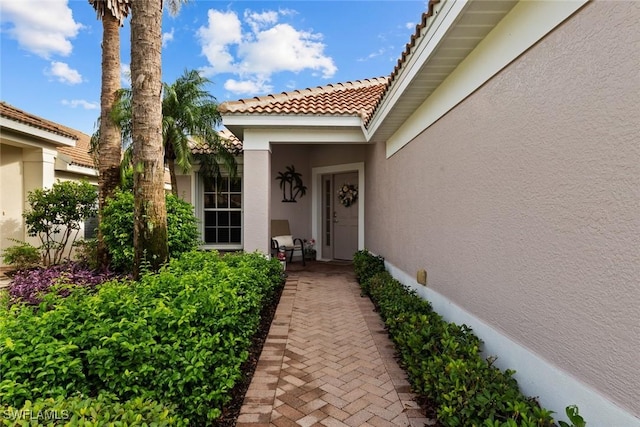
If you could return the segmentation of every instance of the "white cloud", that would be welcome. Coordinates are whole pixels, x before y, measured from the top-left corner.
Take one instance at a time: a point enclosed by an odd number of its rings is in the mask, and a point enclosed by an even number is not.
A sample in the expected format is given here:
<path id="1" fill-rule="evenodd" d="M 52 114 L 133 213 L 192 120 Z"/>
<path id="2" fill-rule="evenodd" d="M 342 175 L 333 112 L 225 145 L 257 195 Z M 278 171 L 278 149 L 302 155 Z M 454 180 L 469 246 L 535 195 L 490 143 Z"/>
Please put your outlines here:
<path id="1" fill-rule="evenodd" d="M 73 48 L 70 39 L 74 38 L 83 26 L 73 19 L 72 12 L 68 5 L 68 0 L 21 0 L 19 1 L 3 1 L 0 17 L 3 23 L 7 22 L 12 25 L 7 31 L 18 43 L 22 48 L 46 59 L 55 54 L 65 56 L 69 55 Z"/>
<path id="2" fill-rule="evenodd" d="M 241 43 L 242 37 L 242 33 L 240 20 L 234 12 L 223 12 L 212 9 L 208 11 L 208 26 L 199 28 L 197 34 L 202 47 L 202 52 L 209 62 L 210 67 L 206 67 L 209 75 L 226 72 L 230 72 L 234 71 L 234 59 L 229 50 L 228 46 Z"/>
<path id="3" fill-rule="evenodd" d="M 416 23 L 412 22 L 409 22 L 405 23 L 405 28 L 411 30 L 412 30 L 416 28 Z"/>
<path id="4" fill-rule="evenodd" d="M 239 55 L 242 59 L 241 70 L 245 72 L 267 75 L 277 72 L 284 71 L 300 72 L 305 69 L 321 70 L 323 78 L 329 78 L 334 75 L 337 70 L 332 58 L 325 56 L 323 52 L 325 45 L 320 42 L 321 35 L 297 30 L 288 24 L 278 24 L 268 29 L 258 32 L 254 42 L 242 44 L 239 48 Z"/>
<path id="5" fill-rule="evenodd" d="M 83 79 L 80 73 L 76 70 L 69 67 L 69 65 L 63 62 L 53 61 L 51 64 L 50 68 L 45 71 L 45 74 L 57 78 L 58 81 L 72 85 L 82 83 Z"/>
<path id="6" fill-rule="evenodd" d="M 240 94 L 251 95 L 258 93 L 267 93 L 273 91 L 273 86 L 272 86 L 261 80 L 248 80 L 240 81 L 233 79 L 229 79 L 225 82 L 224 87 L 225 89 L 236 94 Z"/>
<path id="7" fill-rule="evenodd" d="M 100 108 L 100 104 L 97 102 L 92 102 L 84 100 L 66 100 L 66 99 L 61 101 L 62 105 L 68 106 L 72 108 L 76 108 L 80 107 L 86 110 L 97 110 Z"/>
<path id="8" fill-rule="evenodd" d="M 245 22 L 247 22 L 251 28 L 253 33 L 257 33 L 261 29 L 277 23 L 278 19 L 278 12 L 274 11 L 268 11 L 260 13 L 249 11 L 251 10 L 245 10 L 244 15 Z"/>
<path id="9" fill-rule="evenodd" d="M 364 62 L 382 55 L 384 55 L 387 51 L 388 50 L 382 47 L 381 48 L 374 52 L 372 52 L 368 55 L 362 58 L 358 58 L 358 62 Z"/>
<path id="10" fill-rule="evenodd" d="M 248 10 L 243 15 L 244 28 L 238 15 L 232 11 L 225 12 L 212 9 L 208 12 L 208 25 L 199 28 L 197 33 L 202 49 L 202 53 L 210 64 L 200 70 L 208 77 L 222 73 L 232 73 L 240 77 L 239 80 L 229 79 L 225 85 L 226 89 L 235 93 L 252 94 L 273 89 L 269 84 L 272 74 L 285 71 L 297 73 L 306 70 L 312 70 L 320 74 L 325 78 L 330 78 L 336 73 L 337 69 L 332 58 L 324 54 L 325 45 L 322 41 L 322 34 L 298 30 L 286 23 L 278 23 L 279 17 L 294 15 L 295 11 L 287 10 L 255 12 Z"/>
<path id="11" fill-rule="evenodd" d="M 162 34 L 162 46 L 163 48 L 167 46 L 169 42 L 173 41 L 174 37 L 174 28 L 172 28 L 170 32 L 166 32 Z"/>

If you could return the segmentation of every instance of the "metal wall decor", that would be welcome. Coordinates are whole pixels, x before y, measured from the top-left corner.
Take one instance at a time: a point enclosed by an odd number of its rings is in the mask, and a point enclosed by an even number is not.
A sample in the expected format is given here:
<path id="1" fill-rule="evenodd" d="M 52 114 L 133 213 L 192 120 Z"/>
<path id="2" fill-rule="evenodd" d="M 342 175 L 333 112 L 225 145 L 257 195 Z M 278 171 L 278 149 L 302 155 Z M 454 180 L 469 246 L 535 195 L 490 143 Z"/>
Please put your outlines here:
<path id="1" fill-rule="evenodd" d="M 303 197 L 306 193 L 307 188 L 302 181 L 302 175 L 296 171 L 294 165 L 287 166 L 285 172 L 279 172 L 275 179 L 279 181 L 280 190 L 282 188 L 283 196 L 282 202 L 296 203 L 298 197 Z"/>

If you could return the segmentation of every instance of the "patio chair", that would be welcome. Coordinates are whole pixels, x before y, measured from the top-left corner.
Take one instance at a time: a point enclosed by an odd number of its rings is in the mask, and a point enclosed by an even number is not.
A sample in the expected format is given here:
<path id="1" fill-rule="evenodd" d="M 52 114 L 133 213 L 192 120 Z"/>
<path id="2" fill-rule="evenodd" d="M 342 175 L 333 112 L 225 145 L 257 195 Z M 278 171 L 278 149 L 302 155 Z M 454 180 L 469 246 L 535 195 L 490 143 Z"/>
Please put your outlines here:
<path id="1" fill-rule="evenodd" d="M 276 219 L 271 221 L 271 245 L 272 255 L 282 250 L 286 253 L 284 254 L 289 256 L 289 262 L 292 262 L 294 251 L 300 251 L 302 260 L 302 265 L 305 266 L 304 244 L 302 238 L 294 238 L 291 233 L 288 220 Z"/>

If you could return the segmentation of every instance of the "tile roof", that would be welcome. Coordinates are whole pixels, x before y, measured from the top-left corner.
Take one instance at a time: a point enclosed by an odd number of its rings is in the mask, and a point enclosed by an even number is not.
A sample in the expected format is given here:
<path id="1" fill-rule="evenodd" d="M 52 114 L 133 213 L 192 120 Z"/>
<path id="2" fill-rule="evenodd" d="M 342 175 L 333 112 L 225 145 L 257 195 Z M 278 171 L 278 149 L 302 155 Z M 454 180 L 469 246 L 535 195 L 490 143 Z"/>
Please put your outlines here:
<path id="1" fill-rule="evenodd" d="M 74 129 L 61 126 L 76 137 L 77 139 L 75 147 L 58 147 L 58 151 L 71 157 L 72 159 L 72 164 L 92 168 L 96 168 L 93 156 L 90 153 L 90 136 Z"/>
<path id="2" fill-rule="evenodd" d="M 17 108 L 3 101 L 0 104 L 0 116 L 5 117 L 11 120 L 33 127 L 57 134 L 69 138 L 75 138 L 75 135 L 71 134 L 68 129 L 56 123 L 31 114 Z"/>
<path id="3" fill-rule="evenodd" d="M 73 164 L 87 167 L 96 168 L 92 157 L 89 153 L 90 141 L 90 136 L 79 131 L 28 113 L 5 102 L 0 102 L 0 116 L 39 129 L 69 138 L 74 139 L 76 143 L 75 147 L 63 146 L 57 147 L 58 151 L 71 157 Z"/>
<path id="4" fill-rule="evenodd" d="M 422 14 L 420 23 L 416 25 L 415 31 L 402 53 L 389 77 L 384 77 L 333 84 L 278 94 L 273 94 L 264 96 L 224 102 L 219 107 L 219 111 L 223 114 L 271 114 L 344 115 L 360 115 L 366 127 L 393 82 L 398 76 L 421 35 L 422 30 L 426 27 L 430 17 L 434 15 L 434 7 L 442 0 L 429 0 L 426 11 Z"/>
<path id="5" fill-rule="evenodd" d="M 242 153 L 243 146 L 242 142 L 232 133 L 228 129 L 224 128 L 218 132 L 223 144 L 236 156 Z M 191 152 L 194 154 L 209 154 L 213 153 L 213 151 L 209 144 L 205 142 L 198 142 L 191 140 Z"/>
<path id="6" fill-rule="evenodd" d="M 224 114 L 242 113 L 281 114 L 324 115 L 360 115 L 366 122 L 373 112 L 373 108 L 388 82 L 387 77 L 381 77 L 350 82 L 333 84 L 289 92 L 245 99 L 224 102 L 219 107 L 219 111 Z"/>

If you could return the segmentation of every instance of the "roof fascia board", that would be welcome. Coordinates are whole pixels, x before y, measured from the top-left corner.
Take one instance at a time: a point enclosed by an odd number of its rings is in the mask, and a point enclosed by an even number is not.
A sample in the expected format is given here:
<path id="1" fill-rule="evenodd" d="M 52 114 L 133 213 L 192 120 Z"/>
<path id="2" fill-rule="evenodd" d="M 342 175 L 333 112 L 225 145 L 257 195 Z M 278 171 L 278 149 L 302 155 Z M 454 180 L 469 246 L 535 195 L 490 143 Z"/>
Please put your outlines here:
<path id="1" fill-rule="evenodd" d="M 271 143 L 280 144 L 363 144 L 367 142 L 360 128 L 337 129 L 299 128 L 292 129 L 262 128 L 252 128 L 244 130 L 243 150 L 270 150 Z"/>
<path id="2" fill-rule="evenodd" d="M 425 28 L 413 52 L 396 79 L 392 83 L 389 91 L 385 96 L 379 108 L 377 108 L 369 126 L 365 131 L 369 140 L 382 124 L 388 113 L 392 110 L 411 82 L 417 75 L 422 67 L 433 55 L 439 45 L 448 33 L 468 5 L 469 0 L 446 0 L 434 5 L 434 13 L 430 19 L 431 23 Z"/>
<path id="3" fill-rule="evenodd" d="M 405 122 L 389 139 L 386 144 L 386 157 L 390 157 L 482 85 L 570 16 L 586 4 L 590 0 L 568 0 L 564 1 L 520 1 L 495 27 Z"/>
<path id="4" fill-rule="evenodd" d="M 41 129 L 19 122 L 8 119 L 4 117 L 0 117 L 0 128 L 4 128 L 12 130 L 19 133 L 26 134 L 45 141 L 45 142 L 59 146 L 65 146 L 74 147 L 76 143 L 75 139 Z"/>
<path id="5" fill-rule="evenodd" d="M 335 116 L 313 115 L 271 115 L 259 114 L 251 115 L 246 114 L 238 115 L 234 114 L 232 115 L 222 115 L 223 119 L 223 124 L 226 128 L 232 126 L 245 128 L 256 127 L 264 128 L 271 127 L 291 126 L 302 127 L 324 127 L 328 126 L 341 127 L 356 127 L 360 128 L 362 125 L 362 119 L 358 116 Z"/>
<path id="6" fill-rule="evenodd" d="M 75 164 L 72 163 L 73 159 L 69 156 L 65 154 L 61 153 L 57 153 L 57 156 L 55 160 L 55 170 L 65 172 L 77 174 L 87 176 L 98 176 L 98 171 L 94 168 L 89 167 Z"/>

